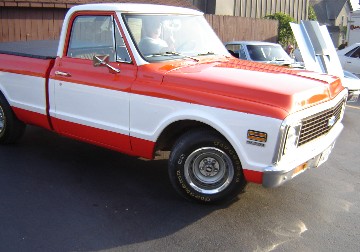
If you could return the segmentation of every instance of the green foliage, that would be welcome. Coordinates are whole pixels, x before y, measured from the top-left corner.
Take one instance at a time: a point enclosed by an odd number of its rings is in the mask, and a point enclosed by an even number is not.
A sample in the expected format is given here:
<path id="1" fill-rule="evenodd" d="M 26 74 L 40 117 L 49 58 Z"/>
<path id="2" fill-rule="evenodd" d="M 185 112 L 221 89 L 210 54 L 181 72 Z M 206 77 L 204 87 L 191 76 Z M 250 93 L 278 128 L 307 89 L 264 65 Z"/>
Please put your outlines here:
<path id="1" fill-rule="evenodd" d="M 284 13 L 279 12 L 277 13 L 265 16 L 265 18 L 274 20 L 278 20 L 279 24 L 278 29 L 278 43 L 285 47 L 290 44 L 294 45 L 295 41 L 295 39 L 290 26 L 290 22 L 296 22 L 295 19 L 288 15 Z"/>
<path id="2" fill-rule="evenodd" d="M 309 5 L 308 10 L 308 20 L 311 20 L 316 21 L 317 19 L 317 17 L 314 9 L 313 6 Z"/>

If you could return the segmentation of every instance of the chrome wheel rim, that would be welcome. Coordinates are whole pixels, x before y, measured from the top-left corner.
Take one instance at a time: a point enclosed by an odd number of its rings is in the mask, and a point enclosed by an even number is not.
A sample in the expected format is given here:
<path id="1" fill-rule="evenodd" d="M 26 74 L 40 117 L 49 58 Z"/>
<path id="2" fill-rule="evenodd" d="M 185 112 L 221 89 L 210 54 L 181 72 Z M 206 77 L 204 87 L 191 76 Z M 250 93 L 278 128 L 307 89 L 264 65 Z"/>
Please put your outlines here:
<path id="1" fill-rule="evenodd" d="M 185 168 L 184 173 L 186 180 L 191 187 L 195 190 L 201 193 L 206 194 L 215 194 L 225 190 L 234 178 L 234 168 L 231 160 L 229 156 L 221 150 L 217 148 L 211 147 L 207 147 L 205 148 L 201 148 L 194 151 L 189 155 L 185 162 Z"/>
<path id="2" fill-rule="evenodd" d="M 2 108 L 0 105 L 0 134 L 4 131 L 5 127 L 5 116 Z"/>

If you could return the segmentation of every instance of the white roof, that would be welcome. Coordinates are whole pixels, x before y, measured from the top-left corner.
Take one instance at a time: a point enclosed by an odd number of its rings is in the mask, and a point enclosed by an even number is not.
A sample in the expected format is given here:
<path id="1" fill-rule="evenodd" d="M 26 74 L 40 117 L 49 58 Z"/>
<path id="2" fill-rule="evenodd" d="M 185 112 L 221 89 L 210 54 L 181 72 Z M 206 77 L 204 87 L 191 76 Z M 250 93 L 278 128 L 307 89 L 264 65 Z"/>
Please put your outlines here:
<path id="1" fill-rule="evenodd" d="M 252 45 L 269 45 L 280 46 L 279 44 L 270 42 L 260 41 L 232 41 L 224 43 L 227 44 L 235 44 Z"/>
<path id="2" fill-rule="evenodd" d="M 98 4 L 87 4 L 75 6 L 69 10 L 69 15 L 76 11 L 114 11 L 124 13 L 134 13 L 155 14 L 173 14 L 196 15 L 203 15 L 203 13 L 199 11 L 187 8 L 170 6 L 163 5 L 149 4 L 122 3 L 102 3 Z"/>

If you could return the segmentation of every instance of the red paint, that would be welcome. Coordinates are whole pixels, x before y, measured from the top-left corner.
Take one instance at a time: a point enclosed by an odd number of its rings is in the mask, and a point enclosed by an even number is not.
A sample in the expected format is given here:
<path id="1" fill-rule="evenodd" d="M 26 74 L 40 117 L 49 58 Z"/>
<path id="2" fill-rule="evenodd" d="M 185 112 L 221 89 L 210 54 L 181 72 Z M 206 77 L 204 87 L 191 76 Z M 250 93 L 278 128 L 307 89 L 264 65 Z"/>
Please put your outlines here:
<path id="1" fill-rule="evenodd" d="M 139 67 L 137 80 L 132 87 L 131 92 L 143 95 L 219 108 L 275 118 L 282 120 L 290 113 L 330 100 L 343 90 L 340 82 L 337 78 L 325 77 L 319 74 L 296 70 L 265 64 L 234 59 L 228 59 L 224 57 L 218 57 L 217 61 L 205 62 L 195 62 L 191 60 L 183 60 L 145 65 Z"/>
<path id="2" fill-rule="evenodd" d="M 48 124 L 51 129 L 53 129 L 53 127 L 50 114 L 50 108 L 49 91 L 49 81 L 50 73 L 55 63 L 55 61 L 54 59 L 51 63 L 51 64 L 46 71 L 45 91 L 46 93 L 46 112 L 47 116 Z"/>
<path id="3" fill-rule="evenodd" d="M 122 134 L 100 129 L 66 121 L 55 118 L 53 118 L 54 125 L 60 128 L 56 128 L 57 132 L 62 135 L 100 146 L 120 152 L 130 155 L 134 156 L 138 156 L 146 158 L 151 159 L 153 158 L 153 154 L 155 143 L 150 141 L 132 137 Z"/>
<path id="4" fill-rule="evenodd" d="M 110 73 L 108 67 L 94 67 L 91 60 L 66 57 L 61 58 L 57 58 L 54 66 L 50 74 L 50 78 L 56 80 L 70 82 L 76 84 L 80 84 L 85 85 L 112 90 L 127 92 L 130 92 L 131 83 L 132 84 L 136 77 L 137 67 L 131 64 L 119 63 L 110 63 L 112 66 L 121 70 L 121 73 L 117 74 L 113 73 Z M 72 75 L 69 77 L 60 76 L 54 75 L 56 71 L 66 72 Z"/>
<path id="5" fill-rule="evenodd" d="M 56 131 L 60 134 L 86 142 L 101 146 L 130 155 L 143 157 L 149 159 L 153 158 L 155 143 L 150 141 L 122 134 L 100 129 L 75 123 L 69 122 L 55 118 L 51 119 L 57 127 Z M 48 116 L 18 108 L 13 107 L 12 108 L 17 118 L 27 124 L 38 126 L 50 130 L 52 130 L 48 122 Z"/>
<path id="6" fill-rule="evenodd" d="M 0 61 L 0 71 L 18 74 L 26 75 L 30 76 L 46 78 L 48 69 L 53 65 L 54 59 L 40 59 L 11 55 L 1 54 Z"/>
<path id="7" fill-rule="evenodd" d="M 58 133 L 86 142 L 105 147 L 111 149 L 123 152 L 131 155 L 131 150 L 129 136 L 116 133 L 96 128 L 83 125 L 62 120 L 54 118 L 52 120 L 56 129 Z"/>
<path id="8" fill-rule="evenodd" d="M 154 158 L 154 154 L 155 142 L 148 141 L 143 139 L 132 137 L 130 137 L 131 144 L 134 155 L 137 156 L 143 157 L 148 159 L 152 159 Z"/>
<path id="9" fill-rule="evenodd" d="M 243 173 L 246 181 L 249 182 L 257 183 L 258 184 L 262 184 L 263 177 L 263 173 L 258 171 L 249 170 L 243 169 Z"/>
<path id="10" fill-rule="evenodd" d="M 51 128 L 48 122 L 48 117 L 45 115 L 39 113 L 33 112 L 15 107 L 12 107 L 12 109 L 19 120 L 25 122 L 23 123 L 34 125 L 45 128 L 50 130 Z"/>

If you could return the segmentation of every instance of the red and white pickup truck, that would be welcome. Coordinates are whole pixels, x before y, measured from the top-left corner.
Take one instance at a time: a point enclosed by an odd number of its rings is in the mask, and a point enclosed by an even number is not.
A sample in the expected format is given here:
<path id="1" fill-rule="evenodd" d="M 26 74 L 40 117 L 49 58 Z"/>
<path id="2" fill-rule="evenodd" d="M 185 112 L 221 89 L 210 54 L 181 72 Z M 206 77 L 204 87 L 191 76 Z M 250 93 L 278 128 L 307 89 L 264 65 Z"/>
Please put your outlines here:
<path id="1" fill-rule="evenodd" d="M 279 186 L 309 168 L 317 167 L 327 159 L 343 127 L 341 122 L 344 112 L 347 92 L 338 78 L 302 70 L 295 70 L 236 59 L 231 56 L 205 20 L 202 13 L 194 10 L 166 6 L 134 4 L 91 4 L 74 7 L 66 15 L 57 51 L 51 51 L 51 45 L 47 41 L 5 43 L 0 46 L 0 140 L 2 144 L 15 142 L 22 136 L 26 124 L 37 125 L 65 136 L 101 146 L 134 156 L 153 159 L 158 151 L 170 151 L 169 162 L 169 177 L 176 191 L 188 199 L 203 202 L 216 202 L 234 199 L 248 182 L 259 183 L 266 187 Z"/>

